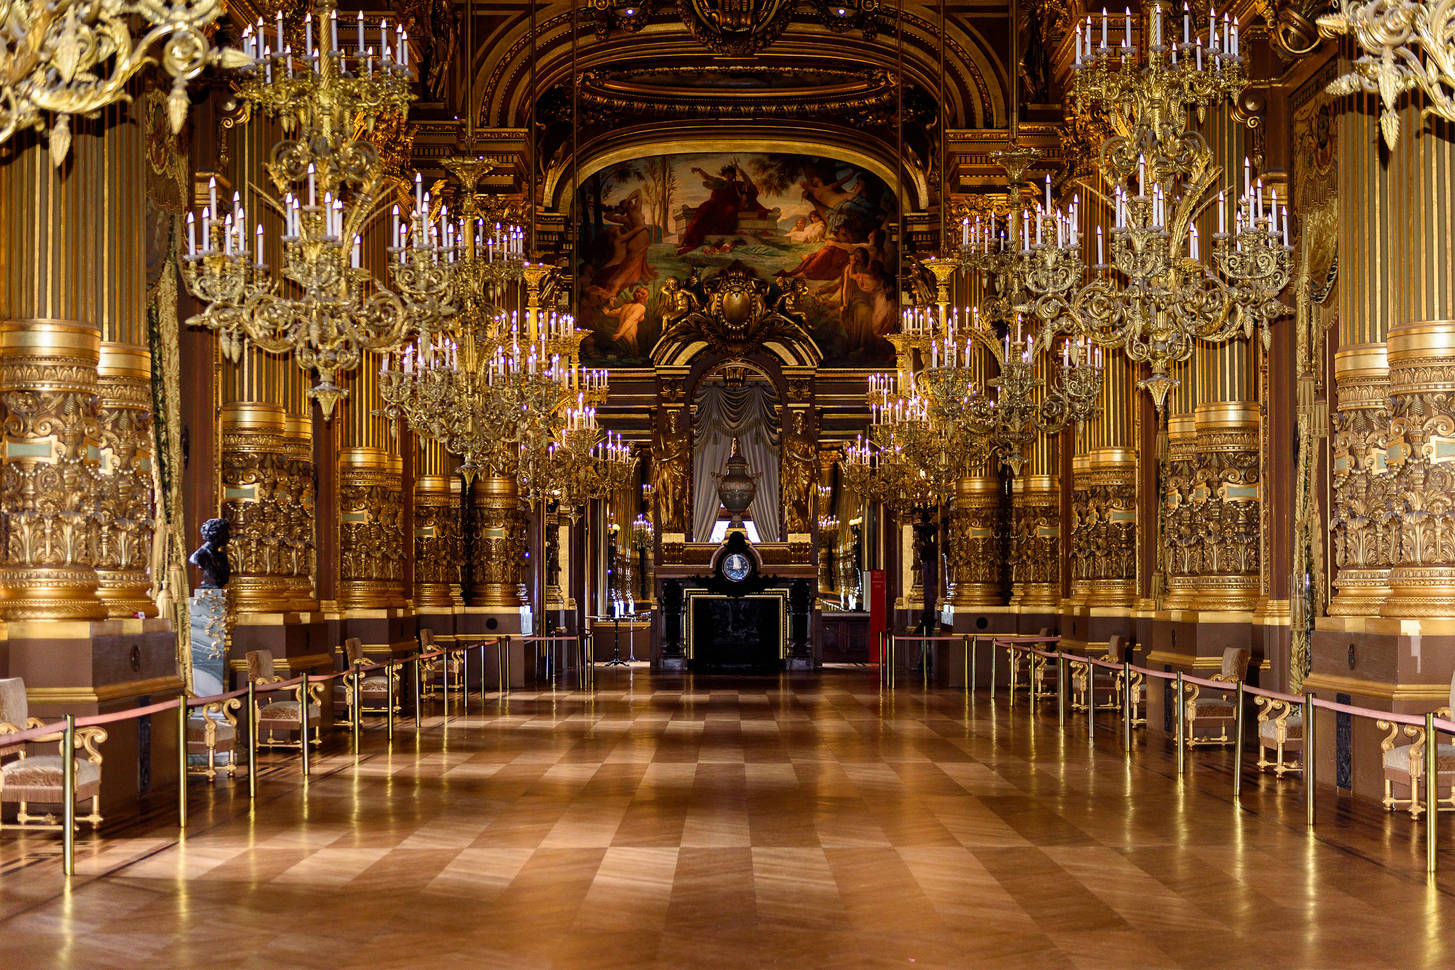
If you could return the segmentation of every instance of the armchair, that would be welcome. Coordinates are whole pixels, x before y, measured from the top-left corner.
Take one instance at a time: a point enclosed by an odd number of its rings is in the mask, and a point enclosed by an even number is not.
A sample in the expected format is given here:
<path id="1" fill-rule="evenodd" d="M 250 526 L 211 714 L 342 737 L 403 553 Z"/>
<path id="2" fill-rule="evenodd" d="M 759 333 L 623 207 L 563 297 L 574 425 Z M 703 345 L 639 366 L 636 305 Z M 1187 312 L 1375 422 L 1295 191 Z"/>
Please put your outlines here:
<path id="1" fill-rule="evenodd" d="M 1027 651 L 1012 649 L 1008 651 L 1009 682 L 1010 696 L 1013 701 L 1023 670 L 1025 674 L 1028 686 L 1033 685 L 1035 690 L 1040 691 L 1045 672 L 1039 668 L 1046 662 Z M 1050 635 L 1049 627 L 1041 627 L 1037 636 L 1046 637 Z"/>
<path id="2" fill-rule="evenodd" d="M 1235 708 L 1235 698 L 1227 691 L 1220 691 L 1204 698 L 1198 685 L 1189 685 L 1183 702 L 1185 706 L 1186 740 L 1188 748 L 1203 745 L 1226 745 L 1233 742 L 1228 728 L 1235 724 L 1235 718 L 1242 715 Z M 1220 672 L 1209 679 L 1234 685 L 1244 679 L 1251 659 L 1250 653 L 1246 648 L 1230 647 L 1224 650 Z"/>
<path id="3" fill-rule="evenodd" d="M 1423 729 L 1412 725 L 1402 725 L 1381 720 L 1376 722 L 1378 727 L 1389 732 L 1381 741 L 1385 793 L 1382 801 L 1387 810 L 1404 807 L 1413 818 L 1418 818 L 1424 810 L 1421 788 L 1425 773 L 1425 742 Z M 1436 754 L 1436 799 L 1439 810 L 1455 810 L 1455 743 L 1438 743 Z M 1450 719 L 1455 708 L 1455 676 L 1452 676 L 1449 704 L 1434 711 L 1437 717 Z M 1402 734 L 1408 743 L 1396 744 Z"/>
<path id="4" fill-rule="evenodd" d="M 1073 691 L 1071 705 L 1072 710 L 1085 711 L 1088 704 L 1093 704 L 1096 710 L 1121 712 L 1125 678 L 1122 671 L 1093 666 L 1088 663 L 1077 663 L 1072 667 L 1071 674 Z M 1140 716 L 1144 675 L 1134 671 L 1131 676 L 1131 714 L 1134 725 L 1145 724 L 1145 718 Z M 1118 663 L 1130 658 L 1131 645 L 1122 634 L 1114 634 L 1110 638 L 1106 655 L 1107 660 Z M 1104 699 L 1097 703 L 1098 693 L 1103 693 Z"/>
<path id="5" fill-rule="evenodd" d="M 1282 777 L 1285 773 L 1302 771 L 1301 754 L 1303 746 L 1303 713 L 1300 705 L 1284 700 L 1259 696 L 1254 699 L 1257 707 L 1259 757 L 1257 764 L 1260 771 L 1271 768 L 1277 777 Z M 1299 753 L 1299 758 L 1286 757 L 1289 752 Z M 1268 756 L 1270 747 L 1274 754 L 1272 760 Z"/>
<path id="6" fill-rule="evenodd" d="M 30 814 L 29 805 L 34 802 L 46 805 L 62 805 L 64 801 L 64 747 L 55 755 L 35 755 L 27 749 L 58 740 L 64 746 L 64 736 L 58 733 L 44 736 L 18 748 L 13 759 L 0 765 L 0 808 L 7 802 L 18 803 L 15 826 L 42 829 L 60 829 L 63 823 L 54 813 Z M 77 816 L 77 822 L 88 822 L 94 830 L 103 821 L 99 808 L 99 797 L 102 757 L 97 746 L 109 737 L 103 727 L 77 727 L 74 733 L 74 749 L 84 757 L 74 761 L 76 803 L 91 798 L 91 813 Z M 29 715 L 24 683 L 21 678 L 0 679 L 0 742 L 4 736 L 43 726 L 44 722 Z"/>
<path id="7" fill-rule="evenodd" d="M 312 745 L 321 745 L 321 704 L 324 684 L 300 684 L 292 689 L 291 695 L 278 692 L 257 695 L 252 713 L 259 747 L 300 749 L 303 742 L 301 705 L 306 694 L 308 702 L 308 718 L 313 731 Z M 265 686 L 282 682 L 287 679 L 275 673 L 274 662 L 270 649 L 247 652 L 249 679 L 256 686 Z M 277 738 L 277 732 L 295 732 L 301 734 L 297 742 Z"/>
<path id="8" fill-rule="evenodd" d="M 387 713 L 390 689 L 386 676 L 394 681 L 395 712 L 400 711 L 399 694 L 399 675 L 396 669 L 390 668 L 386 674 L 378 673 L 363 674 L 361 668 L 368 665 L 360 638 L 352 637 L 345 640 L 344 645 L 346 668 L 358 676 L 357 690 L 361 713 Z M 355 695 L 355 679 L 352 675 L 337 682 L 334 687 L 334 708 L 344 710 L 346 720 L 351 722 Z"/>
<path id="9" fill-rule="evenodd" d="M 239 698 L 231 698 L 224 701 L 213 702 L 189 713 L 187 724 L 187 750 L 189 755 L 207 755 L 206 765 L 189 766 L 189 772 L 212 779 L 216 778 L 219 752 L 226 756 L 224 766 L 229 777 L 235 777 L 237 768 L 237 711 L 241 706 Z"/>
<path id="10" fill-rule="evenodd" d="M 463 673 L 460 654 L 446 653 L 444 656 L 422 661 L 421 668 L 422 691 L 425 696 L 433 696 L 446 690 L 450 684 L 463 685 Z M 427 628 L 419 629 L 420 652 L 430 652 L 440 648 L 433 631 Z"/>

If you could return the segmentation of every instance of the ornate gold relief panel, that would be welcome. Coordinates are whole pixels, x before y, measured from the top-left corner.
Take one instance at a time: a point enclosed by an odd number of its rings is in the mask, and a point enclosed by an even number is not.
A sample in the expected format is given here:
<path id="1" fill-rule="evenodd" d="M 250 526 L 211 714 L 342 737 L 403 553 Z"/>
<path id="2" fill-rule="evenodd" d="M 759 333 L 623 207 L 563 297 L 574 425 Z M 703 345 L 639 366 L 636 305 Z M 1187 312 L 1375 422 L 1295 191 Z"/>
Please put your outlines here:
<path id="1" fill-rule="evenodd" d="M 98 371 L 100 460 L 98 504 L 100 517 L 96 563 L 99 593 L 111 616 L 155 615 L 155 606 L 149 596 L 149 568 L 154 527 L 153 434 L 150 355 L 138 347 L 107 342 L 101 345 Z"/>
<path id="2" fill-rule="evenodd" d="M 338 600 L 341 607 L 358 609 L 401 607 L 404 600 L 404 539 L 401 459 L 373 447 L 344 448 L 339 455 L 340 572 Z"/>
<path id="3" fill-rule="evenodd" d="M 1135 593 L 1136 567 L 1136 497 L 1135 490 L 1136 456 L 1131 450 L 1108 448 L 1077 457 L 1073 465 L 1075 479 L 1072 493 L 1071 580 L 1073 597 L 1086 597 L 1096 605 L 1130 602 Z"/>
<path id="4" fill-rule="evenodd" d="M 459 591 L 463 553 L 463 536 L 460 519 L 460 479 L 455 476 L 421 476 L 414 483 L 414 598 L 417 606 L 452 606 Z"/>
<path id="5" fill-rule="evenodd" d="M 232 587 L 235 606 L 241 612 L 266 612 L 309 608 L 313 605 L 311 593 L 316 551 L 314 535 L 313 468 L 311 454 L 311 436 L 305 433 L 306 420 L 287 416 L 281 406 L 252 402 L 225 403 L 221 414 L 223 515 L 230 522 L 232 537 L 228 547 L 233 574 Z"/>
<path id="6" fill-rule="evenodd" d="M 1026 475 L 1016 481 L 1012 511 L 1012 548 L 1010 560 L 1013 586 L 1012 602 L 1024 605 L 1053 605 L 1060 600 L 1060 567 L 1061 551 L 1059 486 L 1056 476 Z"/>
<path id="7" fill-rule="evenodd" d="M 100 336 L 93 327 L 61 321 L 17 321 L 0 325 L 0 418 L 3 422 L 4 465 L 0 473 L 0 522 L 3 526 L 4 559 L 0 569 L 0 614 L 6 619 L 100 618 L 106 609 L 98 598 L 96 569 L 102 518 L 102 491 L 100 473 L 100 401 L 96 391 Z"/>
<path id="8" fill-rule="evenodd" d="M 468 600 L 470 605 L 514 610 L 522 604 L 520 592 L 526 547 L 526 522 L 519 509 L 517 488 L 514 478 L 476 477 L 471 494 L 472 520 L 470 550 L 472 579 Z"/>
<path id="9" fill-rule="evenodd" d="M 958 608 L 999 603 L 1001 598 L 1000 543 L 996 528 L 999 516 L 999 482 L 997 478 L 977 477 L 959 480 L 956 489 L 955 507 L 951 514 L 947 538 L 949 579 L 952 584 L 952 601 Z"/>

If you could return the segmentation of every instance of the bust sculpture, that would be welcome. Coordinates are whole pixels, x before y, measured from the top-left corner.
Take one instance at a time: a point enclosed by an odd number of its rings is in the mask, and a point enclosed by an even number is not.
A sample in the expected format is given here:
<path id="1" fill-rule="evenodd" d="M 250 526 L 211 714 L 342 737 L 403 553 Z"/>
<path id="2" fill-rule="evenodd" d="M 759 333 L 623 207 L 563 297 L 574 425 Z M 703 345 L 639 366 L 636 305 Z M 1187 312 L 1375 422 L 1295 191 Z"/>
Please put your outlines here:
<path id="1" fill-rule="evenodd" d="M 226 519 L 212 517 L 201 525 L 202 545 L 190 555 L 189 562 L 202 572 L 201 588 L 224 588 L 230 577 L 230 567 L 225 548 L 230 540 L 230 528 Z"/>

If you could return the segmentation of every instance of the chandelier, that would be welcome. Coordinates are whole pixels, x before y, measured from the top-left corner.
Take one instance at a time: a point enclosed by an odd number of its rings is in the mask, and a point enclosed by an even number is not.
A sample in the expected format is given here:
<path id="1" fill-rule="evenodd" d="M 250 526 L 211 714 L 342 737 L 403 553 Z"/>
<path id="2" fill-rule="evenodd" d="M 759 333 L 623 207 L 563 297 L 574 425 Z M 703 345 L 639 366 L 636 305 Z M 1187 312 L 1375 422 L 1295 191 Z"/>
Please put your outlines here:
<path id="1" fill-rule="evenodd" d="M 1401 95 L 1418 89 L 1429 102 L 1420 113 L 1455 121 L 1455 5 L 1448 0 L 1438 0 L 1433 4 L 1411 0 L 1384 0 L 1363 3 L 1337 0 L 1334 11 L 1317 18 L 1320 33 L 1328 38 L 1350 33 L 1364 54 L 1354 61 L 1354 70 L 1330 83 L 1325 90 L 1338 96 L 1357 92 L 1378 93 L 1382 100 L 1381 127 L 1384 140 L 1391 150 L 1396 146 L 1400 130 L 1396 104 Z"/>
<path id="2" fill-rule="evenodd" d="M 1084 282 L 1078 201 L 1063 211 L 1052 206 L 1049 178 L 1043 202 L 1019 221 L 1020 238 L 1004 233 L 972 237 L 965 249 L 1014 248 L 1019 275 L 1030 297 L 1024 309 L 1043 325 L 1088 338 L 1099 348 L 1121 348 L 1131 360 L 1147 363 L 1150 374 L 1142 381 L 1160 412 L 1170 389 L 1179 383 L 1167 369 L 1191 356 L 1196 341 L 1218 343 L 1260 331 L 1266 350 L 1271 320 L 1286 311 L 1277 298 L 1289 281 L 1291 261 L 1286 210 L 1244 163 L 1243 191 L 1234 200 L 1220 183 L 1223 173 L 1205 139 L 1188 125 L 1193 112 L 1202 117 L 1209 105 L 1235 97 L 1247 83 L 1236 20 L 1210 11 L 1205 35 L 1184 6 L 1181 25 L 1168 23 L 1167 5 L 1158 1 L 1146 9 L 1146 56 L 1133 47 L 1130 13 L 1117 31 L 1103 12 L 1099 36 L 1090 17 L 1076 30 L 1073 98 L 1079 110 L 1104 112 L 1116 133 L 1100 147 L 1100 169 L 1114 217 L 1111 227 L 1097 227 L 1090 281 Z M 1196 219 L 1208 207 L 1216 210 L 1218 227 L 1208 247 L 1199 236 Z"/>
<path id="3" fill-rule="evenodd" d="M 418 338 L 415 343 L 384 357 L 378 380 L 386 418 L 406 421 L 417 434 L 437 439 L 446 450 L 463 458 L 460 471 L 468 483 L 480 470 L 513 477 L 534 497 L 562 487 L 562 467 L 579 455 L 589 455 L 602 438 L 595 427 L 594 408 L 608 393 L 606 372 L 579 368 L 579 346 L 584 336 L 571 316 L 544 311 L 541 297 L 551 269 L 540 264 L 522 263 L 527 305 L 523 315 L 500 313 L 489 319 L 462 318 L 454 335 Z"/>
<path id="4" fill-rule="evenodd" d="M 248 54 L 228 48 L 213 48 L 207 30 L 226 9 L 220 0 L 107 0 L 95 4 L 75 0 L 0 0 L 0 145 L 24 129 L 49 129 L 49 149 L 53 164 L 59 166 L 67 157 L 71 141 L 70 116 L 90 116 L 106 106 L 126 100 L 129 81 L 148 64 L 158 62 L 173 80 L 168 102 L 168 118 L 173 134 L 181 130 L 188 104 L 185 85 L 210 65 L 236 69 L 252 63 Z M 131 29 L 139 24 L 147 31 L 135 38 Z"/>
<path id="5" fill-rule="evenodd" d="M 281 12 L 270 31 L 261 21 L 246 30 L 241 41 L 252 62 L 235 89 L 250 112 L 255 108 L 278 119 L 285 135 L 272 149 L 266 170 L 278 197 L 262 197 L 281 225 L 279 277 L 265 263 L 267 244 L 262 223 L 248 233 L 248 214 L 236 192 L 229 211 L 219 210 L 215 179 L 200 220 L 188 215 L 188 250 L 182 266 L 187 286 L 207 307 L 187 322 L 217 330 L 224 354 L 237 361 L 245 339 L 268 353 L 291 352 L 299 366 L 316 374 L 317 384 L 309 390 L 327 420 L 346 391 L 335 385 L 336 374 L 356 368 L 365 352 L 393 349 L 415 331 L 425 336 L 441 331 L 455 313 L 453 274 L 465 226 L 456 227 L 442 206 L 437 213 L 416 175 L 413 210 L 404 219 L 395 205 L 386 259 L 395 290 L 385 287 L 363 263 L 363 234 L 383 214 L 386 174 L 375 149 L 365 138 L 382 116 L 404 114 L 413 98 L 407 33 L 382 19 L 374 29 L 358 12 L 351 45 L 341 44 L 338 12 L 322 0 L 317 21 L 311 11 L 304 18 L 304 48 L 297 54 L 285 39 Z"/>

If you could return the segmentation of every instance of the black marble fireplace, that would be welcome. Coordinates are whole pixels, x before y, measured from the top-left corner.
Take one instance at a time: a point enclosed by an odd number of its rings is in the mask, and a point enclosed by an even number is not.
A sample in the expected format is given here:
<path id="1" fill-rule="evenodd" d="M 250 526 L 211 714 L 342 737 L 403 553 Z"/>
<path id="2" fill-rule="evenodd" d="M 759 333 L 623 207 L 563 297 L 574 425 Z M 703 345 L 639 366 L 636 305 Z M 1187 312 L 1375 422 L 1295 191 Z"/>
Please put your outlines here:
<path id="1" fill-rule="evenodd" d="M 731 670 L 779 670 L 786 652 L 788 625 L 788 590 L 772 587 L 757 593 L 739 596 L 726 595 L 703 588 L 690 588 L 685 591 L 686 633 L 686 653 L 689 666 L 696 671 Z"/>

